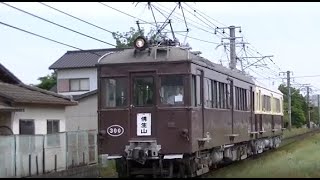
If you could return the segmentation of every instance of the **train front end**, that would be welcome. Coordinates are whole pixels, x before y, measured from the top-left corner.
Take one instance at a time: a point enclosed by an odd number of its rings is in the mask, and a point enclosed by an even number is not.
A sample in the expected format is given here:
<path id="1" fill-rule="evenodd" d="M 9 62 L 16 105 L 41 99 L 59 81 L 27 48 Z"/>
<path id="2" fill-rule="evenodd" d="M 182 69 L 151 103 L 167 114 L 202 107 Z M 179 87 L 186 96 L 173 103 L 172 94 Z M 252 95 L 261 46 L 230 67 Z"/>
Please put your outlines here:
<path id="1" fill-rule="evenodd" d="M 190 100 L 186 95 L 190 93 L 188 87 L 190 87 L 189 74 L 189 65 L 187 61 L 187 55 L 183 54 L 179 56 L 174 56 L 174 50 L 169 46 L 151 48 L 146 46 L 146 41 L 142 36 L 135 41 L 135 49 L 127 49 L 111 54 L 107 54 L 100 58 L 98 65 L 98 99 L 99 155 L 108 155 L 108 159 L 115 159 L 117 164 L 117 171 L 120 176 L 130 175 L 134 174 L 134 168 L 147 169 L 145 172 L 137 172 L 135 173 L 147 174 L 153 169 L 160 169 L 164 173 L 167 166 L 169 175 L 173 170 L 173 165 L 170 160 L 178 159 L 182 159 L 184 153 L 189 153 L 191 146 L 189 140 L 189 124 L 190 110 L 187 106 Z M 150 174 L 155 174 L 152 170 Z"/>

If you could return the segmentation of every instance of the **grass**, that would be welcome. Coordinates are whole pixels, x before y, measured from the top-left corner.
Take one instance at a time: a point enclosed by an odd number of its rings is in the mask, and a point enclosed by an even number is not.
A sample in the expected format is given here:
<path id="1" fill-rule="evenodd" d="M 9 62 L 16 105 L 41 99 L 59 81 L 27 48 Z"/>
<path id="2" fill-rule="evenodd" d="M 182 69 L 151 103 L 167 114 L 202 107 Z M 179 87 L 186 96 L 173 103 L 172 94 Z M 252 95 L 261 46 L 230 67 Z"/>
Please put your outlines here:
<path id="1" fill-rule="evenodd" d="M 311 131 L 307 128 L 292 128 L 290 132 L 288 129 L 285 130 L 283 134 L 283 138 L 286 138 L 301 134 L 305 133 L 309 131 Z"/>
<path id="2" fill-rule="evenodd" d="M 214 173 L 212 177 L 289 177 L 309 177 L 310 175 L 308 172 L 305 176 L 300 176 L 303 174 L 296 173 L 302 171 L 302 169 L 308 167 L 307 171 L 311 171 L 314 170 L 314 174 L 311 174 L 311 178 L 312 177 L 320 177 L 320 152 L 320 150 L 318 154 L 316 150 L 320 145 L 320 141 L 318 145 L 317 142 L 317 138 L 320 140 L 320 135 L 312 137 L 314 144 L 310 143 L 310 140 L 298 142 L 287 146 L 280 149 L 276 152 L 268 154 L 259 159 L 255 160 L 247 160 L 243 162 L 239 162 L 240 164 L 231 165 L 223 169 L 219 170 Z M 101 177 L 106 178 L 117 177 L 117 174 L 114 160 L 109 160 L 106 166 L 100 168 Z M 288 129 L 284 131 L 283 138 L 286 138 L 305 133 L 310 130 L 307 128 L 292 128 L 290 132 Z M 310 164 L 309 160 L 312 161 L 316 161 Z M 310 156 L 306 156 L 306 154 L 310 154 Z M 284 167 L 287 170 L 283 171 Z M 299 149 L 300 145 L 302 149 Z M 251 165 L 252 162 L 255 165 Z M 285 173 L 290 173 L 288 175 Z M 319 171 L 317 174 L 316 171 Z M 312 157 L 317 156 L 319 157 Z"/>
<path id="3" fill-rule="evenodd" d="M 113 160 L 109 160 L 108 159 L 107 164 L 105 167 L 101 166 L 100 167 L 100 176 L 103 178 L 112 178 L 117 177 L 117 174 L 115 165 L 115 161 Z"/>
<path id="4" fill-rule="evenodd" d="M 296 142 L 283 147 L 274 152 L 265 154 L 265 155 L 257 159 L 249 159 L 229 166 L 211 173 L 208 177 L 233 178 L 239 177 L 240 178 L 245 178 L 243 177 L 252 178 L 256 177 L 261 178 L 273 178 L 277 177 L 284 178 L 293 178 L 298 177 L 305 178 L 310 177 L 314 178 L 316 177 L 320 177 L 320 151 L 317 150 L 320 148 L 320 134 L 315 134 L 301 141 Z"/>

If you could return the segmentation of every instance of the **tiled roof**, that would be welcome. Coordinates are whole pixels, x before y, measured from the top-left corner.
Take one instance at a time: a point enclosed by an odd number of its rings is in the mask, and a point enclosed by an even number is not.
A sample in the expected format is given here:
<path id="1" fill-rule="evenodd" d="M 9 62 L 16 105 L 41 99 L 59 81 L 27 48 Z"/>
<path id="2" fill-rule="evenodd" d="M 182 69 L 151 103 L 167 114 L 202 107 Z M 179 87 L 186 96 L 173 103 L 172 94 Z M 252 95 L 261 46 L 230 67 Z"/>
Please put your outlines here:
<path id="1" fill-rule="evenodd" d="M 127 48 L 112 48 L 108 49 L 98 49 L 78 51 L 68 51 L 54 63 L 48 68 L 51 69 L 57 69 L 76 68 L 80 68 L 95 67 L 100 57 L 104 55 L 109 52 L 121 51 Z"/>
<path id="2" fill-rule="evenodd" d="M 0 63 L 0 82 L 4 82 L 13 84 L 17 84 L 22 83 L 18 78 L 7 69 Z"/>
<path id="3" fill-rule="evenodd" d="M 66 105 L 74 105 L 77 103 L 72 101 L 71 102 L 70 98 L 48 91 L 35 87 L 30 86 L 22 84 L 17 85 L 0 82 L 0 96 L 5 98 L 15 103 L 26 103 L 41 104 L 45 104 Z"/>
<path id="4" fill-rule="evenodd" d="M 73 99 L 77 101 L 80 101 L 78 100 L 82 99 L 86 97 L 90 97 L 89 96 L 97 94 L 97 90 L 94 90 L 80 95 L 73 95 Z"/>

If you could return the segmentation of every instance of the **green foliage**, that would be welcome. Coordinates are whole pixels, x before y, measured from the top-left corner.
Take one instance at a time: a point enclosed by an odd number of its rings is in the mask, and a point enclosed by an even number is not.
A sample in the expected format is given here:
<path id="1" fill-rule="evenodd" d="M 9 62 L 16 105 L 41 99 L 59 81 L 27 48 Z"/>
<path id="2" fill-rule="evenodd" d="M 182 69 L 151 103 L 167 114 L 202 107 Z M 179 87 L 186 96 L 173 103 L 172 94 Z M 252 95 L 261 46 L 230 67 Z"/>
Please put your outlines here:
<path id="1" fill-rule="evenodd" d="M 291 87 L 291 109 L 292 115 L 291 113 L 292 121 L 292 126 L 296 127 L 300 127 L 305 124 L 306 124 L 306 120 L 308 113 L 308 106 L 306 101 L 304 97 L 300 93 L 299 89 L 296 89 Z M 278 89 L 283 93 L 284 97 L 284 119 L 287 125 L 288 121 L 288 87 L 283 85 L 280 85 Z"/>
<path id="2" fill-rule="evenodd" d="M 51 75 L 43 76 L 44 77 L 40 77 L 37 79 L 41 81 L 40 84 L 36 85 L 38 87 L 42 89 L 49 90 L 55 85 L 56 85 L 57 81 L 57 76 L 55 72 L 52 72 Z"/>
<path id="3" fill-rule="evenodd" d="M 132 27 L 131 27 L 129 32 L 120 33 L 118 32 L 112 34 L 113 38 L 116 40 L 116 48 L 122 48 L 133 47 L 134 40 L 139 36 L 142 35 L 144 35 L 144 30 L 142 29 L 140 34 L 139 30 L 137 30 Z"/>
<path id="4" fill-rule="evenodd" d="M 140 33 L 139 30 L 134 29 L 136 28 L 131 27 L 129 32 L 125 32 L 123 33 L 117 32 L 112 34 L 113 37 L 116 41 L 116 48 L 129 48 L 134 46 L 133 44 L 135 39 L 139 36 L 145 36 L 144 28 L 143 30 L 142 28 Z M 156 30 L 153 28 L 152 27 L 148 33 L 147 32 L 147 36 L 150 39 L 154 41 L 159 38 L 159 34 L 157 35 L 155 34 Z"/>

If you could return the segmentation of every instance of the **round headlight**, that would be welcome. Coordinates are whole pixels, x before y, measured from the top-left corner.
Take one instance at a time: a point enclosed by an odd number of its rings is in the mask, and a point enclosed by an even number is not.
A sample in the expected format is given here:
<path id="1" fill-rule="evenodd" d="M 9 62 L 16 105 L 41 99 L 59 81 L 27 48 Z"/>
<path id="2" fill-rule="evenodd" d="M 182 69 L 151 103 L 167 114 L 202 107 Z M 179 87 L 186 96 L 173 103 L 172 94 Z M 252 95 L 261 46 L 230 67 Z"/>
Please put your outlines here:
<path id="1" fill-rule="evenodd" d="M 141 51 L 147 48 L 147 43 L 146 39 L 142 36 L 141 36 L 137 37 L 137 38 L 134 42 L 134 47 L 139 50 Z"/>
<path id="2" fill-rule="evenodd" d="M 143 39 L 137 39 L 136 43 L 136 47 L 141 48 L 144 46 L 145 42 Z"/>

